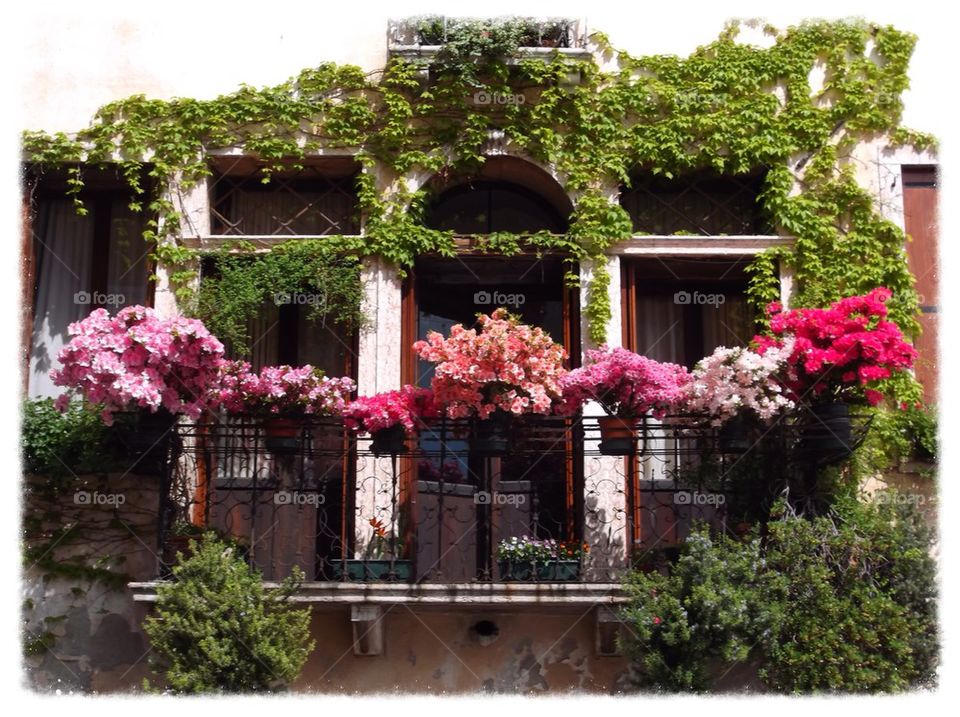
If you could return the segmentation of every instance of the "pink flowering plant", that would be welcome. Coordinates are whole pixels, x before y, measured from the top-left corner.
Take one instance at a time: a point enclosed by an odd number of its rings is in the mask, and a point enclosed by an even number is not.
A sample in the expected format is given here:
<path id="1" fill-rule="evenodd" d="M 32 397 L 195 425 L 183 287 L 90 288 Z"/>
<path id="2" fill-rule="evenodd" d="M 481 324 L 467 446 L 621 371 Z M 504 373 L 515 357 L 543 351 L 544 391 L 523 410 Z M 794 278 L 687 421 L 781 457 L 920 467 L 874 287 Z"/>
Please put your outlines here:
<path id="1" fill-rule="evenodd" d="M 550 414 L 561 397 L 561 380 L 565 372 L 563 362 L 566 357 L 564 350 L 542 329 L 523 324 L 504 309 L 498 309 L 490 315 L 479 315 L 479 331 L 465 328 L 458 324 L 452 327 L 449 338 L 431 331 L 425 340 L 416 342 L 413 347 L 420 357 L 436 364 L 431 386 L 436 400 L 452 419 L 475 416 L 483 420 L 498 410 L 512 414 Z"/>
<path id="2" fill-rule="evenodd" d="M 786 363 L 784 381 L 789 397 L 794 400 L 866 402 L 874 406 L 884 398 L 878 383 L 912 367 L 917 353 L 896 324 L 888 320 L 886 302 L 893 294 L 882 286 L 864 295 L 848 297 L 834 303 L 828 308 L 807 308 L 785 311 L 776 302 L 769 306 L 771 336 L 755 337 L 761 354 L 782 349 L 789 338 L 793 338 L 793 346 Z"/>
<path id="3" fill-rule="evenodd" d="M 709 356 L 698 362 L 691 374 L 691 381 L 685 386 L 684 412 L 708 416 L 711 425 L 720 426 L 738 415 L 747 415 L 767 423 L 777 416 L 793 408 L 795 403 L 786 396 L 779 378 L 783 373 L 793 351 L 794 339 L 788 336 L 780 347 L 771 347 L 762 354 L 744 347 L 719 347 Z"/>
<path id="4" fill-rule="evenodd" d="M 414 434 L 419 426 L 425 421 L 439 417 L 441 412 L 440 407 L 436 404 L 432 390 L 407 385 L 398 390 L 384 392 L 371 396 L 360 397 L 348 404 L 343 411 L 343 416 L 348 427 L 372 433 L 398 425 L 402 426 L 408 434 Z"/>
<path id="5" fill-rule="evenodd" d="M 285 365 L 263 367 L 259 373 L 252 372 L 248 362 L 234 361 L 227 363 L 222 371 L 218 397 L 227 413 L 266 416 L 298 417 L 307 415 L 324 416 L 341 416 L 351 394 L 355 389 L 355 383 L 349 378 L 328 378 L 321 370 L 309 365 L 296 367 Z"/>
<path id="6" fill-rule="evenodd" d="M 658 362 L 625 349 L 602 346 L 597 349 L 587 351 L 585 365 L 568 373 L 562 378 L 563 402 L 559 412 L 574 413 L 589 401 L 596 400 L 608 415 L 632 420 L 649 412 L 659 418 L 675 409 L 684 397 L 684 388 L 691 378 L 686 368 L 676 364 Z"/>
<path id="7" fill-rule="evenodd" d="M 161 318 L 151 308 L 130 305 L 111 317 L 105 309 L 97 309 L 84 319 L 69 326 L 71 340 L 57 355 L 61 366 L 51 373 L 54 384 L 78 391 L 88 402 L 102 405 L 102 419 L 110 425 L 116 412 L 143 409 L 155 412 L 163 408 L 175 414 L 184 413 L 194 420 L 217 401 L 216 389 L 224 360 L 222 343 L 208 331 L 201 321 L 180 316 Z M 61 410 L 69 403 L 70 397 L 66 392 L 56 401 Z"/>

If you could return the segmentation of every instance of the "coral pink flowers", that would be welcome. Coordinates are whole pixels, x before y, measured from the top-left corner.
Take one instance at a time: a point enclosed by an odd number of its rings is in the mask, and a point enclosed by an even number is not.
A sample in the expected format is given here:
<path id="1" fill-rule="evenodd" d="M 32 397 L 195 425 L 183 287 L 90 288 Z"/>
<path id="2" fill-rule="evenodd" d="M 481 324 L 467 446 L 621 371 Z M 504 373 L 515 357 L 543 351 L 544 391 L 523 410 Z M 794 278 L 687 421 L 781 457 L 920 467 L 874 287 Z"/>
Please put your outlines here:
<path id="1" fill-rule="evenodd" d="M 504 309 L 497 309 L 491 316 L 479 316 L 480 330 L 467 329 L 458 324 L 452 327 L 449 337 L 445 338 L 436 332 L 430 332 L 425 340 L 416 342 L 413 347 L 422 359 L 436 363 L 432 386 L 436 401 L 443 405 L 449 418 L 463 418 L 473 416 L 484 419 L 499 410 L 513 414 L 549 414 L 561 396 L 560 380 L 565 372 L 563 365 L 566 352 L 541 329 L 523 324 Z"/>

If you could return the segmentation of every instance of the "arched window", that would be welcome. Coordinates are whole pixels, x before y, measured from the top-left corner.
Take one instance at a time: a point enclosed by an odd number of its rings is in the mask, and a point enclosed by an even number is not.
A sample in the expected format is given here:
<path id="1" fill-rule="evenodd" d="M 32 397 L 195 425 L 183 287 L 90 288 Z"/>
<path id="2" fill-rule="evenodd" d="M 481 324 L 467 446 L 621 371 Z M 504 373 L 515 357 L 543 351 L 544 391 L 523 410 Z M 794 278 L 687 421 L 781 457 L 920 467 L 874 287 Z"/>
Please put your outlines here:
<path id="1" fill-rule="evenodd" d="M 476 180 L 456 186 L 441 193 L 429 204 L 425 218 L 426 225 L 434 229 L 451 230 L 457 234 L 483 234 L 502 231 L 521 233 L 545 230 L 556 233 L 564 233 L 568 227 L 567 218 L 550 202 L 525 186 L 503 181 Z"/>

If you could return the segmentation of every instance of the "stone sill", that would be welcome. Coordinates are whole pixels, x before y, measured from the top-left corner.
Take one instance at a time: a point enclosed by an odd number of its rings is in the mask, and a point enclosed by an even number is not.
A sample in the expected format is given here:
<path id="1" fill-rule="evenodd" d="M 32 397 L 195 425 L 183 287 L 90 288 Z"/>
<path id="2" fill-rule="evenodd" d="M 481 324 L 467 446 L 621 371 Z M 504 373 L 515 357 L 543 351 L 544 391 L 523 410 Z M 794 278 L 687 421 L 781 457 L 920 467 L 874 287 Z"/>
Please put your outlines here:
<path id="1" fill-rule="evenodd" d="M 757 254 L 771 247 L 784 246 L 792 246 L 795 241 L 795 237 L 775 235 L 718 235 L 714 236 L 694 235 L 635 235 L 631 239 L 616 243 L 607 249 L 607 255 L 643 255 L 674 256 L 712 254 L 747 255 Z"/>
<path id="2" fill-rule="evenodd" d="M 615 606 L 626 602 L 627 598 L 620 583 L 545 582 L 539 583 L 426 583 L 420 584 L 337 582 L 308 582 L 303 584 L 293 599 L 297 603 L 326 604 L 432 605 L 436 606 L 461 605 L 499 607 L 510 606 L 554 606 L 558 607 Z M 135 602 L 156 602 L 156 589 L 163 581 L 127 583 Z M 276 582 L 264 582 L 264 586 L 277 587 Z"/>
<path id="3" fill-rule="evenodd" d="M 581 60 L 590 60 L 594 55 L 588 48 L 534 47 L 522 47 L 518 49 L 519 58 L 510 58 L 506 60 L 507 64 L 515 64 L 520 59 L 540 58 L 549 59 L 556 53 L 565 58 Z M 443 45 L 406 45 L 389 43 L 388 52 L 391 57 L 400 57 L 406 59 L 432 59 L 442 49 Z"/>

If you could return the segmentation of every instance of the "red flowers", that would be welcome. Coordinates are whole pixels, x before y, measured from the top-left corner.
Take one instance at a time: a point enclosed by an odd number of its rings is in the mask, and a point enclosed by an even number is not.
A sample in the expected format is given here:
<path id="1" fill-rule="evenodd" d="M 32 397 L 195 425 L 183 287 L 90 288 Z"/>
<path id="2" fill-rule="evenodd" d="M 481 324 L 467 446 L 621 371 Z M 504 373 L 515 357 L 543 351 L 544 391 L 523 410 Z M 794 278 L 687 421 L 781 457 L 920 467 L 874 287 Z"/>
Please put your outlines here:
<path id="1" fill-rule="evenodd" d="M 793 351 L 787 362 L 788 368 L 785 384 L 798 400 L 811 393 L 814 400 L 854 400 L 861 397 L 871 405 L 879 403 L 884 395 L 874 387 L 877 382 L 890 377 L 895 373 L 911 368 L 917 353 L 896 324 L 886 319 L 887 311 L 885 303 L 892 295 L 888 289 L 880 287 L 865 295 L 848 297 L 832 304 L 829 308 L 806 308 L 783 312 L 779 303 L 769 304 L 767 311 L 771 317 L 770 328 L 774 335 L 754 337 L 761 354 L 771 347 L 782 346 L 785 336 L 793 336 L 795 340 Z"/>

